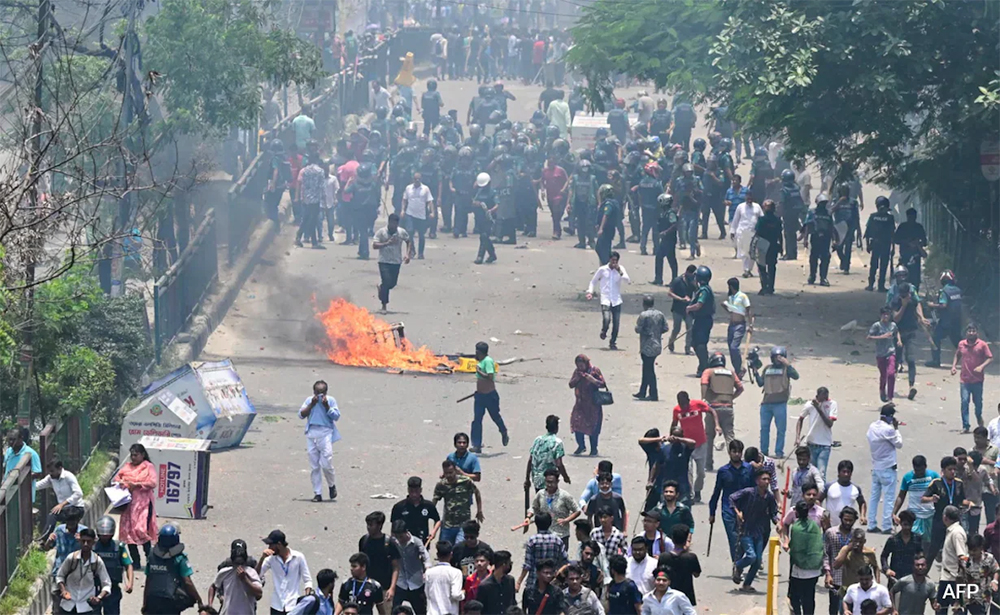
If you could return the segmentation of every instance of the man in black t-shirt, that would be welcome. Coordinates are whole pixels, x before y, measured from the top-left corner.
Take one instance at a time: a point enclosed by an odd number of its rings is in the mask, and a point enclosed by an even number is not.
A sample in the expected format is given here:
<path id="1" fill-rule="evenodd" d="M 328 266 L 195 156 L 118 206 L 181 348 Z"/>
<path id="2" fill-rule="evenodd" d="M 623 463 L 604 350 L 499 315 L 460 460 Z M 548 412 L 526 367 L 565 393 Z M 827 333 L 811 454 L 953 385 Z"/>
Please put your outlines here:
<path id="1" fill-rule="evenodd" d="M 461 526 L 465 539 L 455 545 L 452 552 L 451 564 L 462 571 L 463 577 L 467 577 L 475 572 L 475 559 L 480 550 L 485 550 L 492 553 L 492 548 L 486 543 L 478 539 L 480 532 L 480 525 L 476 520 L 470 519 Z"/>
<path id="2" fill-rule="evenodd" d="M 359 539 L 359 551 L 368 556 L 367 572 L 370 577 L 378 582 L 382 588 L 395 588 L 401 554 L 397 544 L 381 531 L 386 520 L 383 512 L 375 511 L 366 516 L 366 521 L 368 533 Z"/>
<path id="3" fill-rule="evenodd" d="M 673 320 L 672 332 L 667 345 L 670 352 L 675 352 L 674 343 L 682 331 L 686 331 L 685 338 L 685 354 L 690 355 L 692 351 L 691 344 L 691 326 L 692 318 L 687 312 L 687 307 L 695 290 L 694 275 L 697 268 L 695 265 L 689 265 L 683 274 L 675 278 L 669 285 L 668 294 L 672 299 L 671 313 Z"/>
<path id="4" fill-rule="evenodd" d="M 356 603 L 359 608 L 358 615 L 374 615 L 375 608 L 384 601 L 384 593 L 381 584 L 369 576 L 367 568 L 369 563 L 368 556 L 364 553 L 357 553 L 352 555 L 349 561 L 351 569 L 351 577 L 342 583 L 338 598 L 341 607 L 349 603 Z"/>
<path id="5" fill-rule="evenodd" d="M 624 557 L 620 555 L 613 555 L 609 557 L 608 566 L 612 577 L 611 582 L 608 586 L 608 602 L 607 615 L 630 615 L 637 612 L 637 607 L 642 604 L 643 598 L 635 583 L 626 577 L 627 563 Z"/>
<path id="6" fill-rule="evenodd" d="M 413 535 L 418 537 L 428 545 L 434 535 L 428 528 L 428 523 L 433 522 L 436 526 L 440 521 L 440 517 L 435 506 L 429 501 L 422 497 L 422 478 L 414 476 L 408 479 L 407 483 L 408 497 L 392 506 L 390 521 L 403 520 L 406 524 L 407 530 Z"/>
<path id="7" fill-rule="evenodd" d="M 672 539 L 675 545 L 675 551 L 659 555 L 658 566 L 667 566 L 671 571 L 670 577 L 671 587 L 685 594 L 692 605 L 696 605 L 695 593 L 693 579 L 700 576 L 702 571 L 697 555 L 689 550 L 688 545 L 691 530 L 686 525 L 678 524 L 671 529 Z"/>

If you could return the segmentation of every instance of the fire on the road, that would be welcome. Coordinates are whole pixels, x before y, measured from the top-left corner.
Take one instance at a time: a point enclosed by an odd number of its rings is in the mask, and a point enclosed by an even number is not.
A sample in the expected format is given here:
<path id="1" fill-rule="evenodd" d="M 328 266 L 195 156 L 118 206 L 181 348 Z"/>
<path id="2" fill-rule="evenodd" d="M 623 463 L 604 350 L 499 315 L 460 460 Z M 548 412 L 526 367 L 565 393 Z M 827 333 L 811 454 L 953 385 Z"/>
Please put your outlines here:
<path id="1" fill-rule="evenodd" d="M 450 372 L 458 366 L 446 356 L 440 356 L 423 346 L 417 348 L 403 336 L 402 324 L 388 324 L 365 309 L 340 298 L 331 301 L 326 311 L 317 313 L 317 318 L 324 327 L 328 343 L 323 349 L 329 359 L 333 362 L 341 365 L 396 369 L 429 373 Z"/>

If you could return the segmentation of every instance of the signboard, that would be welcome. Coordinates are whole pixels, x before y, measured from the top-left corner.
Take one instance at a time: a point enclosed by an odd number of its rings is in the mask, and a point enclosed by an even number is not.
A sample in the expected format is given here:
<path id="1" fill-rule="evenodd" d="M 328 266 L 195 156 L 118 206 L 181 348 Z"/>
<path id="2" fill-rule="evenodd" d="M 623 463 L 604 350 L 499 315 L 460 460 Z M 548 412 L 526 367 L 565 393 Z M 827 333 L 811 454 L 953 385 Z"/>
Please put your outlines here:
<path id="1" fill-rule="evenodd" d="M 204 517 L 208 506 L 209 463 L 210 455 L 209 448 L 211 443 L 207 440 L 153 436 L 145 436 L 139 441 L 146 449 L 157 473 L 157 485 L 155 489 L 155 510 L 159 517 L 186 519 L 199 519 Z"/>
<path id="2" fill-rule="evenodd" d="M 1000 180 L 1000 137 L 992 136 L 982 140 L 980 148 L 980 157 L 981 169 L 984 177 L 989 181 L 994 182 Z"/>

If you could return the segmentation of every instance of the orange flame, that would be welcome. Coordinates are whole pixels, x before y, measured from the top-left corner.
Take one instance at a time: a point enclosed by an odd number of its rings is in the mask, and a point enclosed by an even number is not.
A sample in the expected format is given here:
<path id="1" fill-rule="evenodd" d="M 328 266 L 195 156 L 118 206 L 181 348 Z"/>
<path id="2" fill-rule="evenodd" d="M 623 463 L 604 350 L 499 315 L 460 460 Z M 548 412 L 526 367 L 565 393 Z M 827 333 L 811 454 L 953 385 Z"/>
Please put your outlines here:
<path id="1" fill-rule="evenodd" d="M 432 373 L 453 369 L 458 366 L 446 357 L 436 355 L 424 346 L 416 348 L 405 337 L 394 338 L 394 326 L 373 315 L 366 309 L 339 298 L 331 301 L 328 310 L 317 313 L 317 318 L 324 326 L 328 342 L 324 350 L 331 361 L 341 365 L 396 369 Z"/>

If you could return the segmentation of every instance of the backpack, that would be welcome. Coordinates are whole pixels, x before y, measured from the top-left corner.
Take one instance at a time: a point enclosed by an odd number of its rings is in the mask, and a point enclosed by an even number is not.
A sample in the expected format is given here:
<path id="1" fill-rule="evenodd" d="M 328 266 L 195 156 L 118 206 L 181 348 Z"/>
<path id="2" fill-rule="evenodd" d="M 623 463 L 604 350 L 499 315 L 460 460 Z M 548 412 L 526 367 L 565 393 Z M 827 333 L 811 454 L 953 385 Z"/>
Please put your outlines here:
<path id="1" fill-rule="evenodd" d="M 296 604 L 302 603 L 302 602 L 311 598 L 314 599 L 311 605 L 302 611 L 303 615 L 316 615 L 319 611 L 321 604 L 321 598 L 317 595 L 303 595 L 298 598 Z"/>

